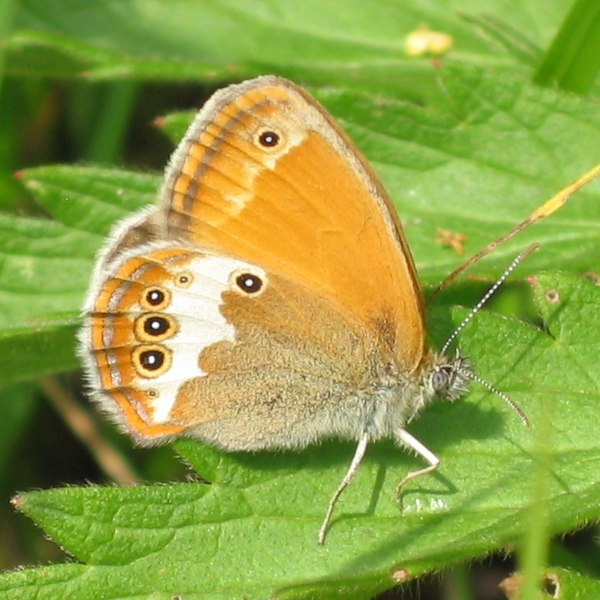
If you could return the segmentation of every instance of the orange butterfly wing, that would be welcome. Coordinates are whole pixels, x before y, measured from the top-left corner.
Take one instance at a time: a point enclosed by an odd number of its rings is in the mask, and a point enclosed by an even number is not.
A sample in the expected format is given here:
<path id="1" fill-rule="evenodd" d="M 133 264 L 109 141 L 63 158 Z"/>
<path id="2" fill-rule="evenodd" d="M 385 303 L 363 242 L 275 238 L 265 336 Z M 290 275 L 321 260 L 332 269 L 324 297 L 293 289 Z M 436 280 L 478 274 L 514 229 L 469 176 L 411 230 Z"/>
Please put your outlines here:
<path id="1" fill-rule="evenodd" d="M 364 158 L 319 105 L 300 88 L 288 81 L 269 76 L 229 87 L 215 94 L 196 118 L 167 169 L 161 209 L 166 213 L 167 237 L 186 241 L 251 262 L 297 281 L 339 305 L 347 313 L 375 332 L 382 344 L 390 350 L 398 363 L 409 372 L 417 369 L 426 351 L 422 299 L 414 264 L 398 218 L 381 183 Z"/>

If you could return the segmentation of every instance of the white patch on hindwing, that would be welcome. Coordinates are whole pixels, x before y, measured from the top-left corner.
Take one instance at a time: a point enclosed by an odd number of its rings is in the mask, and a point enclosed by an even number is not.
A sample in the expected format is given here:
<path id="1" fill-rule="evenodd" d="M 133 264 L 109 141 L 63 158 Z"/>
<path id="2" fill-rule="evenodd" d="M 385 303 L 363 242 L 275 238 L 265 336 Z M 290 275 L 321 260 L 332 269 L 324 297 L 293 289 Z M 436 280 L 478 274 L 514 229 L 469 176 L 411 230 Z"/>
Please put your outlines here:
<path id="1" fill-rule="evenodd" d="M 141 344 L 164 346 L 171 355 L 171 366 L 159 376 L 150 378 L 137 375 L 134 379 L 134 385 L 137 389 L 149 392 L 146 397 L 153 410 L 152 422 L 158 424 L 167 421 L 176 399 L 179 387 L 191 378 L 207 375 L 199 367 L 199 356 L 205 348 L 222 341 L 235 341 L 235 327 L 227 322 L 220 309 L 223 302 L 222 292 L 231 290 L 245 294 L 236 283 L 236 277 L 246 272 L 259 278 L 262 284 L 259 294 L 268 286 L 268 278 L 263 269 L 230 257 L 211 254 L 192 248 L 182 247 L 182 253 L 194 253 L 193 257 L 183 263 L 170 265 L 166 261 L 162 266 L 171 272 L 172 277 L 152 283 L 168 291 L 169 303 L 156 309 L 140 305 L 141 296 L 130 311 L 132 336 L 136 321 L 149 314 L 158 315 L 163 314 L 176 324 L 176 333 L 172 336 L 158 341 L 138 340 Z M 84 305 L 84 312 L 88 315 L 78 335 L 79 341 L 78 351 L 84 362 L 89 385 L 94 391 L 94 396 L 108 412 L 114 413 L 116 408 L 109 394 L 102 394 L 102 386 L 97 363 L 92 351 L 91 326 L 93 312 L 100 292 L 106 283 L 114 277 L 128 260 L 147 257 L 151 263 L 153 253 L 163 249 L 176 247 L 173 242 L 153 242 L 140 247 L 129 249 L 113 260 L 94 271 L 89 292 Z M 127 224 L 136 223 L 150 213 L 145 209 L 127 220 Z M 183 272 L 192 276 L 188 285 L 176 284 L 177 277 Z M 110 242 L 99 253 L 99 264 L 111 249 Z M 115 236 L 120 236 L 128 227 L 122 226 L 115 228 Z M 113 387 L 119 387 L 119 381 L 113 380 Z"/>
<path id="2" fill-rule="evenodd" d="M 235 327 L 227 322 L 220 310 L 223 292 L 234 289 L 236 274 L 247 272 L 257 276 L 266 284 L 266 274 L 262 269 L 232 258 L 209 255 L 199 255 L 185 265 L 185 272 L 192 276 L 190 283 L 185 286 L 178 285 L 172 281 L 161 282 L 162 286 L 169 290 L 171 297 L 170 305 L 160 312 L 172 317 L 178 324 L 178 331 L 174 336 L 158 343 L 170 351 L 172 361 L 169 369 L 159 377 L 149 378 L 138 375 L 135 383 L 143 390 L 154 390 L 158 393 L 155 398 L 149 398 L 154 408 L 153 422 L 161 423 L 167 420 L 174 405 L 179 387 L 188 379 L 207 375 L 199 366 L 199 357 L 204 349 L 222 341 L 235 341 Z M 174 270 L 175 278 L 180 270 Z"/>

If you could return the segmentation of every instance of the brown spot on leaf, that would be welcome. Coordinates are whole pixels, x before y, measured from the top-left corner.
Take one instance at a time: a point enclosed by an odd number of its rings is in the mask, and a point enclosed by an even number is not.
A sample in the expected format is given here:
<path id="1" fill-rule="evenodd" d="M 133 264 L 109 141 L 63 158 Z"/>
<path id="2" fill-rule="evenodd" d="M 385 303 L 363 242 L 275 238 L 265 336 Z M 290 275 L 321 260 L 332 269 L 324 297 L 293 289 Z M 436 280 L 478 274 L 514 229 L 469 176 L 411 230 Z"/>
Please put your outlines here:
<path id="1" fill-rule="evenodd" d="M 436 237 L 435 239 L 438 244 L 452 248 L 458 256 L 464 254 L 464 242 L 468 240 L 468 238 L 465 234 L 458 232 L 454 232 L 450 230 L 442 228 L 437 228 L 436 233 Z"/>

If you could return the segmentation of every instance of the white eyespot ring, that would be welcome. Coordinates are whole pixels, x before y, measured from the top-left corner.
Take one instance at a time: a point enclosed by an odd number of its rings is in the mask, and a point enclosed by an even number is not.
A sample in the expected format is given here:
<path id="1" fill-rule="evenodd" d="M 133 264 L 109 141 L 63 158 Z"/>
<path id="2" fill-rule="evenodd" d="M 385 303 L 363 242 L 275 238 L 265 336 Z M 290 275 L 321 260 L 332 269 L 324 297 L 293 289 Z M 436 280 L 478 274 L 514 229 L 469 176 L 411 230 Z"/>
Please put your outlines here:
<path id="1" fill-rule="evenodd" d="M 134 332 L 135 336 L 139 341 L 149 343 L 156 343 L 172 337 L 178 332 L 179 328 L 177 322 L 170 316 L 166 314 L 157 312 L 148 312 L 141 315 L 134 320 Z"/>
<path id="2" fill-rule="evenodd" d="M 191 271 L 183 271 L 175 273 L 174 282 L 178 287 L 186 288 L 190 286 L 194 279 L 193 275 Z"/>
<path id="3" fill-rule="evenodd" d="M 140 377 L 152 379 L 159 377 L 170 369 L 172 362 L 172 351 L 164 346 L 159 344 L 147 344 L 134 347 L 132 354 L 132 362 L 135 370 Z"/>
<path id="4" fill-rule="evenodd" d="M 255 144 L 263 150 L 269 152 L 280 151 L 282 147 L 285 143 L 285 139 L 281 132 L 275 128 L 265 127 L 257 131 L 254 137 L 255 139 Z"/>
<path id="5" fill-rule="evenodd" d="M 163 310 L 170 304 L 171 298 L 170 292 L 166 289 L 158 285 L 154 285 L 146 288 L 143 292 L 139 302 L 141 307 L 146 310 L 154 311 Z"/>
<path id="6" fill-rule="evenodd" d="M 264 292 L 267 287 L 267 277 L 262 273 L 253 272 L 251 269 L 239 269 L 231 273 L 230 278 L 230 288 L 234 291 L 245 296 L 252 297 L 260 296 Z"/>

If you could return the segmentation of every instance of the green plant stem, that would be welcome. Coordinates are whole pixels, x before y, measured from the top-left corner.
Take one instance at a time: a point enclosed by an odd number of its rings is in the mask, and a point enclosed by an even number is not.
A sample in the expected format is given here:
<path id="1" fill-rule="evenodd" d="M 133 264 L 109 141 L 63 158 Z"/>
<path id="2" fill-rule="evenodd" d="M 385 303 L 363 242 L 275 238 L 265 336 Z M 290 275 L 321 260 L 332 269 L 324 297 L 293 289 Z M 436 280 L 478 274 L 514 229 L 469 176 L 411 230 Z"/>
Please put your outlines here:
<path id="1" fill-rule="evenodd" d="M 6 56 L 6 44 L 12 30 L 16 12 L 17 0 L 3 0 L 0 4 L 0 95 L 1 97 L 2 85 L 4 80 L 4 76 Z"/>
<path id="2" fill-rule="evenodd" d="M 542 576 L 542 570 L 547 562 L 550 540 L 548 508 L 546 499 L 550 497 L 549 480 L 552 467 L 551 462 L 551 448 L 548 441 L 552 439 L 552 403 L 549 399 L 547 409 L 541 412 L 535 425 L 537 429 L 533 454 L 535 458 L 532 486 L 532 498 L 529 525 L 525 538 L 520 560 L 520 569 L 524 576 L 521 596 L 522 600 L 533 600 L 538 597 Z"/>
<path id="3" fill-rule="evenodd" d="M 137 84 L 133 82 L 120 82 L 112 84 L 107 92 L 104 106 L 100 112 L 95 130 L 86 152 L 87 158 L 93 162 L 103 164 L 109 164 L 115 162 L 122 147 L 130 115 L 133 109 L 138 88 Z"/>
<path id="4" fill-rule="evenodd" d="M 534 75 L 533 80 L 540 85 L 549 86 L 554 86 L 583 95 L 589 92 L 597 76 L 600 65 L 600 3 L 596 0 L 576 0 L 549 48 L 544 55 Z"/>

